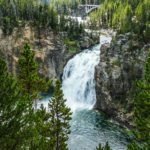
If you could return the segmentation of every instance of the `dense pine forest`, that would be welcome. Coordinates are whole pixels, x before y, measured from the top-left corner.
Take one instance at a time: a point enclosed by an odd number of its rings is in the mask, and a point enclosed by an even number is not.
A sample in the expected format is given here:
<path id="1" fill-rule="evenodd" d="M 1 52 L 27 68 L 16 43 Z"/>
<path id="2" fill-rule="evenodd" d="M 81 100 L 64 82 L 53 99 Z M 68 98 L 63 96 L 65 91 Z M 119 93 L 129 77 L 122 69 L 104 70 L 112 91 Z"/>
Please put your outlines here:
<path id="1" fill-rule="evenodd" d="M 75 117 L 76 113 L 72 107 L 78 107 L 79 102 L 73 103 L 74 98 L 71 89 L 79 91 L 74 94 L 80 97 L 81 105 L 79 112 L 85 103 L 83 101 L 83 97 L 88 100 L 90 96 L 94 99 L 92 94 L 97 98 L 102 97 L 101 104 L 104 99 L 102 96 L 106 97 L 107 92 L 103 86 L 105 87 L 110 74 L 110 80 L 107 86 L 110 94 L 116 101 L 112 105 L 119 105 L 116 110 L 112 109 L 108 117 L 114 118 L 113 110 L 115 113 L 119 107 L 121 114 L 131 114 L 131 118 L 124 123 L 121 122 L 120 126 L 124 125 L 128 139 L 126 146 L 126 150 L 150 150 L 150 0 L 93 0 L 89 1 L 85 0 L 0 0 L 0 150 L 67 150 L 71 149 L 76 150 L 88 150 L 82 141 L 78 135 L 80 144 L 76 143 L 75 138 L 72 138 L 72 132 L 75 132 L 74 126 L 76 121 L 72 123 Z M 86 74 L 86 69 L 82 69 L 76 74 L 80 76 L 79 85 L 76 81 L 77 76 L 71 75 L 74 68 L 76 72 L 82 65 L 89 69 L 94 68 L 102 62 L 104 65 L 98 79 L 104 77 L 104 81 L 96 81 L 97 71 L 93 74 L 88 70 Z M 91 47 L 99 43 L 103 37 L 109 38 L 105 32 L 111 30 L 114 34 L 111 33 L 112 42 L 107 46 L 108 42 L 100 43 L 100 47 L 98 50 L 102 53 L 97 53 L 97 49 L 91 57 L 86 56 L 92 52 Z M 99 139 L 94 150 L 113 150 L 113 143 L 106 139 L 102 144 Z M 107 111 L 103 111 L 103 106 L 99 106 L 97 102 L 92 103 L 90 110 L 94 114 L 95 112 L 99 114 L 107 113 L 108 109 L 106 108 Z M 126 90 L 124 81 L 129 82 L 130 88 L 128 93 L 129 99 L 126 103 L 121 98 L 125 97 Z M 99 86 L 103 88 L 105 94 L 95 91 L 95 85 L 99 82 Z M 123 85 L 124 91 L 119 95 L 112 95 L 119 91 L 118 84 Z M 112 89 L 116 81 L 117 74 L 120 70 L 121 78 L 116 84 L 117 88 Z M 94 8 L 90 13 L 86 13 L 85 8 L 87 4 Z M 97 124 L 89 130 L 96 128 L 101 123 L 97 118 L 91 121 Z M 77 67 L 74 67 L 74 62 L 69 62 L 73 58 L 78 59 Z M 85 55 L 88 59 L 82 64 L 83 58 L 76 58 L 81 55 Z M 128 69 L 128 62 L 121 68 L 125 59 L 129 60 L 130 66 Z M 44 105 L 43 100 L 48 97 L 47 106 Z M 70 141 L 77 146 L 68 147 Z M 65 90 L 69 84 L 68 94 L 67 98 Z M 117 70 L 115 73 L 110 72 L 113 67 Z M 131 122 L 132 126 L 126 126 L 126 122 Z M 88 95 L 92 87 L 94 93 Z M 127 54 L 121 62 L 123 53 Z M 74 82 L 68 79 L 73 76 Z M 83 93 L 81 92 L 84 88 L 84 83 L 86 87 Z M 85 139 L 90 136 L 86 130 L 87 136 Z M 128 78 L 124 75 L 126 70 Z M 67 66 L 68 65 L 70 70 L 67 72 Z M 111 99 L 106 105 L 111 104 Z M 93 65 L 87 65 L 91 61 Z M 105 77 L 107 70 L 109 75 Z M 94 60 L 99 61 L 93 64 Z M 132 74 L 132 79 L 128 74 Z M 104 54 L 107 56 L 105 61 Z M 72 98 L 71 102 L 67 99 Z M 78 121 L 84 121 L 80 118 Z M 90 115 L 85 118 L 89 119 Z M 76 129 L 80 128 L 80 124 Z M 113 57 L 111 62 L 110 57 Z M 95 140 L 97 135 L 94 135 Z"/>
<path id="2" fill-rule="evenodd" d="M 150 38 L 150 32 L 149 34 L 150 28 L 150 4 L 149 0 L 125 0 L 107 0 L 103 3 L 102 8 L 101 8 L 95 13 L 91 14 L 91 19 L 95 21 L 95 24 L 99 24 L 97 25 L 101 27 L 106 27 L 106 28 L 110 27 L 115 29 L 116 30 L 119 35 L 119 33 L 123 33 L 132 32 L 138 34 L 140 39 L 145 41 L 149 42 Z"/>

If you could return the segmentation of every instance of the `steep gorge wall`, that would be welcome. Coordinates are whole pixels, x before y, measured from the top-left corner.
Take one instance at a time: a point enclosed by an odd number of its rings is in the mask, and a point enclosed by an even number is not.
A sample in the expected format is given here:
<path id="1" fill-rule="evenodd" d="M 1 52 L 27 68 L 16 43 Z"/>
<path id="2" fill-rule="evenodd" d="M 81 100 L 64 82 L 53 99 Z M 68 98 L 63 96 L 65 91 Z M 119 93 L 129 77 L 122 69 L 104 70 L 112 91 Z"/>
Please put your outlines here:
<path id="1" fill-rule="evenodd" d="M 106 44 L 101 47 L 100 61 L 95 70 L 96 90 L 97 101 L 94 107 L 104 112 L 114 118 L 114 119 L 128 127 L 132 127 L 133 126 L 132 121 L 133 117 L 132 106 L 133 98 L 132 98 L 135 88 L 135 81 L 142 78 L 144 73 L 144 64 L 147 57 L 148 51 L 150 47 L 150 44 L 145 45 L 145 44 L 139 41 L 137 36 L 129 33 L 125 35 L 120 35 L 115 38 L 111 43 L 110 45 Z"/>
<path id="2" fill-rule="evenodd" d="M 8 36 L 4 36 L 2 32 L 2 30 L 0 30 L 0 48 L 2 52 L 5 56 L 8 66 L 9 70 L 14 74 L 18 73 L 17 72 L 18 59 L 25 43 L 29 43 L 31 47 L 31 48 L 35 53 L 36 60 L 38 61 L 39 67 L 39 73 L 43 76 L 47 77 L 48 78 L 58 78 L 60 79 L 63 72 L 63 68 L 65 64 L 68 60 L 73 54 L 68 51 L 61 40 L 60 36 L 49 29 L 45 29 L 40 31 L 40 37 L 37 29 L 29 25 L 24 26 L 26 27 L 15 28 L 12 34 Z"/>

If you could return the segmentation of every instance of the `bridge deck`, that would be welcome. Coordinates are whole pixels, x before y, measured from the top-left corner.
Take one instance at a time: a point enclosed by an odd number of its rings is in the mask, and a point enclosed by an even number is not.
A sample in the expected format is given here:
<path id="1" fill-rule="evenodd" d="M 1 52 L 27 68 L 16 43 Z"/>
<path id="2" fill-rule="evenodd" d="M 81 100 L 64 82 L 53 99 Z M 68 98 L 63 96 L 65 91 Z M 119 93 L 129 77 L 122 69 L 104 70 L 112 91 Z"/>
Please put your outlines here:
<path id="1" fill-rule="evenodd" d="M 79 7 L 99 7 L 101 5 L 94 5 L 90 4 L 92 5 L 88 4 L 84 4 L 86 5 L 79 5 Z"/>
<path id="2" fill-rule="evenodd" d="M 101 5 L 87 4 L 83 5 L 79 5 L 79 6 L 82 10 L 84 8 L 85 9 L 85 13 L 88 14 L 94 10 L 99 8 Z"/>

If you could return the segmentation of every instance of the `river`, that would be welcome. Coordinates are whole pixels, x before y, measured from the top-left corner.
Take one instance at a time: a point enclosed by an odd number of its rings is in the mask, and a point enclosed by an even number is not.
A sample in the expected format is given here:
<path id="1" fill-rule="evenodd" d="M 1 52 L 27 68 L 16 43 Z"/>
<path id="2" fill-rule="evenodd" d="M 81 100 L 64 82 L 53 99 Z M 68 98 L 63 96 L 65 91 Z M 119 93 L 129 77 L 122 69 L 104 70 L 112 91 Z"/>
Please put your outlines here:
<path id="1" fill-rule="evenodd" d="M 73 113 L 71 123 L 70 121 L 71 127 L 71 133 L 69 137 L 68 145 L 70 150 L 95 150 L 99 143 L 103 145 L 108 141 L 112 149 L 113 150 L 125 150 L 128 142 L 127 140 L 128 138 L 125 133 L 123 129 L 104 116 L 103 114 L 93 109 L 93 107 L 96 101 L 95 83 L 94 78 L 94 73 L 95 67 L 99 62 L 100 48 L 102 44 L 108 43 L 111 41 L 111 37 L 106 34 L 105 35 L 101 35 L 100 40 L 100 44 L 97 45 L 90 49 L 87 49 L 76 55 L 71 59 L 69 60 L 64 69 L 62 81 L 62 88 L 64 96 L 67 100 L 66 104 L 70 107 Z M 43 103 L 46 106 L 48 102 L 47 98 Z"/>

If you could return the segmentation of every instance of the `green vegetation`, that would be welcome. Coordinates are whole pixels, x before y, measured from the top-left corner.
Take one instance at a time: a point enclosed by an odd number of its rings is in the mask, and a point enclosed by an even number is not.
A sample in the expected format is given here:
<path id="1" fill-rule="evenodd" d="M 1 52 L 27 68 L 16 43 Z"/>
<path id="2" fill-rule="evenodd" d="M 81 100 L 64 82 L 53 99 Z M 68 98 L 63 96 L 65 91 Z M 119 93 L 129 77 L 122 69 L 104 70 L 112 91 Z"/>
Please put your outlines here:
<path id="1" fill-rule="evenodd" d="M 79 37 L 81 37 L 84 33 L 84 28 L 82 24 L 78 23 L 78 21 L 76 20 L 74 20 L 70 18 L 69 17 L 64 25 L 65 25 L 65 30 L 68 34 L 68 37 L 71 39 L 79 39 Z M 69 27 L 68 25 L 69 23 Z"/>
<path id="2" fill-rule="evenodd" d="M 137 82 L 137 92 L 134 100 L 134 104 L 135 120 L 136 127 L 133 133 L 134 133 L 135 137 L 135 140 L 138 141 L 142 142 L 142 146 L 141 147 L 146 150 L 149 148 L 150 148 L 150 113 L 150 78 L 150 53 L 149 55 L 145 66 L 145 70 L 144 79 L 142 80 Z M 131 149 L 132 150 L 132 147 L 138 147 L 138 145 L 134 143 L 129 146 L 129 150 Z"/>
<path id="3" fill-rule="evenodd" d="M 75 12 L 75 11 L 80 3 L 80 0 L 51 0 L 51 4 L 54 8 L 55 6 L 55 8 L 59 14 L 66 14 L 64 15 L 70 14 L 74 12 Z"/>
<path id="4" fill-rule="evenodd" d="M 38 65 L 36 61 L 35 62 L 34 52 L 31 50 L 29 45 L 27 43 L 24 47 L 23 51 L 19 59 L 19 65 L 18 82 L 20 83 L 23 92 L 28 94 L 34 100 L 39 97 L 39 92 L 41 92 L 47 89 L 49 82 L 48 82 L 40 77 L 39 78 L 38 69 Z"/>
<path id="5" fill-rule="evenodd" d="M 149 35 L 150 29 L 150 1 L 148 0 L 105 0 L 105 1 L 100 8 L 96 13 L 91 14 L 91 18 L 92 22 L 97 22 L 94 24 L 96 24 L 101 27 L 111 27 L 115 29 L 120 33 L 132 32 L 138 34 L 140 38 L 144 39 L 145 41 L 146 42 L 150 40 L 150 33 Z"/>
<path id="6" fill-rule="evenodd" d="M 66 17 L 63 15 L 61 15 L 60 18 L 60 22 L 59 27 L 60 25 L 59 30 L 61 32 L 65 32 L 63 31 L 67 32 L 68 38 L 72 39 L 76 39 L 83 35 L 84 33 L 84 28 L 82 24 L 81 24 L 76 20 L 66 16 Z"/>
<path id="7" fill-rule="evenodd" d="M 25 24 L 23 23 L 30 22 L 38 27 L 51 27 L 51 28 L 56 30 L 58 22 L 58 16 L 56 11 L 51 6 L 41 3 L 40 4 L 38 0 L 29 1 L 31 0 L 14 0 L 10 2 L 9 0 L 1 0 L 0 3 L 0 11 L 1 9 L 0 18 L 0 26 L 3 27 L 3 30 L 5 34 L 10 34 L 15 26 L 16 27 L 23 25 Z"/>
<path id="8" fill-rule="evenodd" d="M 37 102 L 40 98 L 40 92 L 47 90 L 51 82 L 40 77 L 38 71 L 38 65 L 35 59 L 34 53 L 26 43 L 22 52 L 18 62 L 18 74 L 17 79 L 9 74 L 4 60 L 0 57 L 0 149 L 5 150 L 21 150 L 25 149 L 34 150 L 49 150 L 50 148 L 53 150 L 67 150 L 67 144 L 68 136 L 70 133 L 70 127 L 69 122 L 71 119 L 71 111 L 65 104 L 66 101 L 63 97 L 63 93 L 61 89 L 61 83 L 57 80 L 53 98 L 49 101 L 48 110 L 47 112 L 43 105 L 39 108 L 37 108 Z M 79 3 L 85 4 L 86 0 L 77 0 L 73 2 L 72 0 L 52 0 L 51 5 L 37 0 L 0 0 L 0 27 L 2 28 L 4 35 L 8 35 L 12 33 L 13 29 L 22 27 L 29 23 L 38 29 L 39 41 L 40 44 L 40 37 L 42 29 L 45 28 L 52 30 L 56 33 L 62 33 L 62 36 L 64 43 L 68 48 L 71 53 L 77 52 L 79 46 L 79 42 L 82 37 L 86 35 L 84 30 L 84 26 L 77 21 L 67 16 L 67 14 L 73 13 L 76 9 Z M 116 0 L 94 1 L 94 0 L 90 2 L 103 3 L 102 7 L 97 11 L 91 14 L 91 28 L 99 27 L 112 28 L 116 30 L 118 34 L 130 32 L 138 35 L 139 39 L 147 43 L 150 41 L 150 0 Z M 150 146 L 150 68 L 150 53 L 145 66 L 145 72 L 143 80 L 137 82 L 137 92 L 135 93 L 134 108 L 135 128 L 133 132 L 134 137 L 133 142 L 128 146 L 128 150 L 149 150 Z M 107 142 L 103 148 L 101 145 L 95 149 L 100 150 L 111 150 L 111 149 Z M 113 65 L 120 66 L 120 63 L 116 60 L 114 60 Z M 94 38 L 91 33 L 91 39 L 95 39 Z"/>
<path id="9" fill-rule="evenodd" d="M 75 41 L 85 34 L 85 32 L 82 24 L 79 24 L 78 21 L 66 16 L 65 13 L 59 11 L 63 11 L 63 5 L 67 9 L 74 7 L 75 3 L 71 5 L 70 6 L 71 2 L 67 1 L 57 1 L 49 3 L 40 2 L 39 0 L 31 0 L 33 1 L 27 0 L 14 0 L 10 2 L 9 0 L 0 0 L 0 25 L 3 31 L 4 35 L 10 35 L 13 31 L 13 29 L 17 27 L 18 28 L 23 27 L 27 24 L 30 24 L 37 29 L 38 32 L 39 44 L 41 44 L 40 40 L 43 29 L 48 29 L 53 31 L 58 34 L 59 33 L 66 33 L 69 40 L 70 41 Z M 67 43 L 70 51 L 72 52 L 76 51 L 77 47 L 75 43 L 73 47 L 70 43 L 66 42 L 65 45 Z"/>
<path id="10" fill-rule="evenodd" d="M 29 102 L 25 94 L 23 95 L 20 89 L 20 87 L 19 85 L 13 77 L 8 73 L 7 69 L 6 64 L 3 59 L 0 58 L 0 83 L 1 81 L 0 88 L 0 149 L 7 150 L 14 149 L 20 149 L 25 139 L 24 138 L 25 125 L 23 124 L 27 123 L 26 117 L 26 111 L 28 110 L 28 106 Z"/>
<path id="11" fill-rule="evenodd" d="M 114 60 L 111 62 L 113 66 L 120 66 L 121 64 L 119 60 Z"/>
<path id="12" fill-rule="evenodd" d="M 65 45 L 66 45 L 68 49 L 71 53 L 75 53 L 79 48 L 78 44 L 79 46 L 79 44 L 78 40 L 84 36 L 85 34 L 84 28 L 82 24 L 78 23 L 78 21 L 73 19 L 69 17 L 64 18 L 66 17 L 63 15 L 61 15 L 60 18 L 59 31 L 67 35 L 63 36 L 63 39 Z"/>
<path id="13" fill-rule="evenodd" d="M 76 41 L 72 41 L 68 38 L 64 39 L 64 44 L 68 47 L 69 51 L 74 53 L 75 52 L 77 51 L 77 42 Z"/>
<path id="14" fill-rule="evenodd" d="M 36 108 L 32 105 L 34 100 L 39 97 L 40 90 L 47 89 L 48 85 L 38 74 L 38 67 L 37 63 L 34 59 L 34 54 L 31 50 L 29 45 L 25 44 L 23 52 L 19 60 L 19 68 L 18 81 L 8 73 L 7 69 L 6 64 L 2 58 L 0 60 L 0 112 L 0 149 L 7 150 L 17 150 L 26 149 L 33 150 L 31 149 L 37 150 L 35 149 L 44 150 L 49 150 L 52 146 L 54 150 L 64 147 L 64 150 L 66 150 L 67 146 L 66 142 L 68 139 L 68 135 L 70 132 L 70 128 L 69 121 L 71 118 L 71 113 L 69 108 L 65 105 L 65 101 L 62 94 L 61 85 L 59 81 L 56 82 L 56 86 L 55 93 L 52 99 L 49 103 L 49 112 L 44 108 L 42 104 L 40 108 Z"/>
<path id="15" fill-rule="evenodd" d="M 37 110 L 37 99 L 39 99 L 39 93 L 42 91 L 47 90 L 48 87 L 50 82 L 46 82 L 46 80 L 41 78 L 38 73 L 38 65 L 36 61 L 35 60 L 34 53 L 30 48 L 30 47 L 27 43 L 24 47 L 23 51 L 19 59 L 19 64 L 18 81 L 19 85 L 20 83 L 20 88 L 24 96 L 24 93 L 27 97 L 28 102 L 29 100 L 28 111 L 26 112 L 28 115 L 25 119 L 29 120 L 28 121 L 26 125 L 25 123 L 25 130 L 24 134 L 25 138 L 23 147 L 28 147 L 31 149 L 36 149 L 45 147 L 45 149 L 49 147 L 49 143 L 47 139 L 51 136 L 47 133 L 44 133 L 49 130 L 50 126 L 50 125 L 49 121 L 50 117 L 42 105 L 41 108 Z M 34 107 L 33 109 L 33 105 L 34 103 Z"/>
<path id="16" fill-rule="evenodd" d="M 51 122 L 52 125 L 50 131 L 51 129 L 52 140 L 51 138 L 51 143 L 53 143 L 51 147 L 52 149 L 57 150 L 65 150 L 69 149 L 67 147 L 68 134 L 70 134 L 70 126 L 69 122 L 71 119 L 71 113 L 70 108 L 68 108 L 65 104 L 66 100 L 63 97 L 63 91 L 61 89 L 61 83 L 58 81 L 56 81 L 56 86 L 55 90 L 54 97 L 50 100 L 49 105 L 50 112 Z"/>
<path id="17" fill-rule="evenodd" d="M 64 5 L 68 4 L 64 1 L 55 1 L 55 5 L 54 6 L 52 1 L 49 5 L 49 3 L 44 3 L 37 0 L 29 1 L 31 0 L 14 0 L 10 2 L 9 0 L 0 0 L 0 11 L 1 9 L 0 18 L 0 26 L 2 27 L 5 34 L 11 34 L 11 33 L 13 30 L 13 28 L 25 25 L 28 22 L 37 27 L 39 31 L 39 35 L 40 33 L 40 29 L 43 28 L 51 28 L 56 31 L 60 31 L 58 30 L 61 29 L 61 31 L 68 31 L 73 29 L 73 27 L 76 32 L 77 30 L 77 21 L 73 21 L 72 19 L 65 19 L 65 17 L 61 17 L 60 16 L 60 21 L 58 14 L 59 12 L 56 7 L 57 6 L 56 2 L 58 3 L 58 6 L 62 7 L 63 3 Z M 78 34 L 78 33 L 79 32 L 75 33 Z"/>

